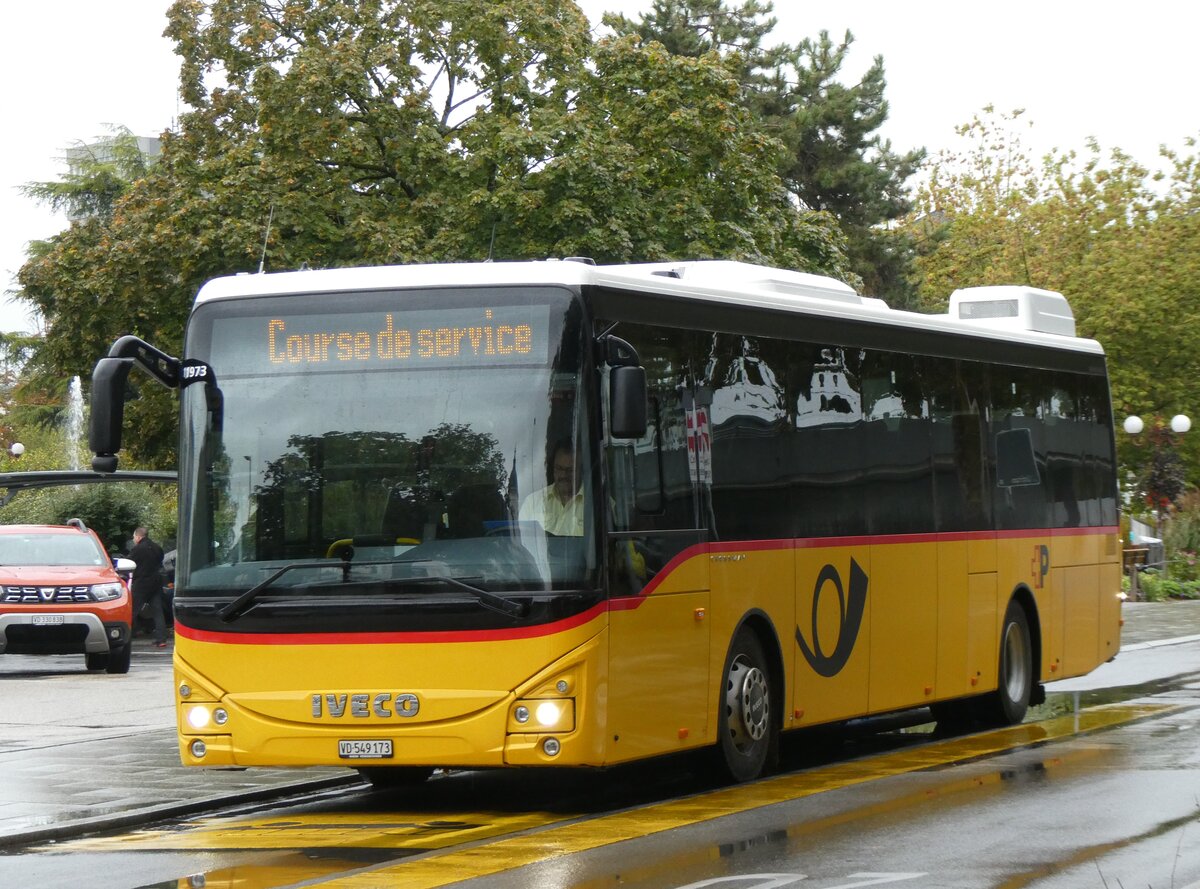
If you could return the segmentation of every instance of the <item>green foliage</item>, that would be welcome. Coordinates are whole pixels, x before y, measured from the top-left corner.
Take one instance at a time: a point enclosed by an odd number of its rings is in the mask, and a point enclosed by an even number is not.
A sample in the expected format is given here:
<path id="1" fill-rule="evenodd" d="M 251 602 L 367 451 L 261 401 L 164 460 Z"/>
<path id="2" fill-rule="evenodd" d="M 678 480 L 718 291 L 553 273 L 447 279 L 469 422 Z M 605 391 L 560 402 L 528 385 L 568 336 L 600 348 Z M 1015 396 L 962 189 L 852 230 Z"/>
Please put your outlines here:
<path id="1" fill-rule="evenodd" d="M 1080 335 L 1098 339 L 1107 352 L 1116 421 L 1136 412 L 1154 430 L 1175 413 L 1191 413 L 1200 402 L 1200 302 L 1193 297 L 1200 291 L 1200 165 L 1196 156 L 1163 151 L 1168 172 L 1156 175 L 1118 149 L 1105 153 L 1092 141 L 1084 153 L 1054 152 L 1036 162 L 1020 144 L 1021 112 L 997 116 L 991 107 L 961 130 L 967 149 L 943 153 L 930 163 L 909 229 L 919 239 L 917 268 L 922 307 L 943 312 L 950 292 L 959 287 L 993 284 L 1024 284 L 1063 292 L 1071 302 Z M 1157 454 L 1178 451 L 1192 485 L 1200 480 L 1200 443 L 1194 435 L 1162 442 L 1150 434 L 1135 437 L 1118 433 L 1119 463 L 1145 479 Z M 1158 466 L 1160 479 L 1174 492 L 1169 466 Z"/>
<path id="2" fill-rule="evenodd" d="M 267 269 L 588 255 L 605 262 L 717 257 L 750 260 L 853 279 L 842 232 L 830 213 L 798 208 L 780 176 L 787 150 L 741 102 L 740 61 L 714 53 L 682 57 L 628 38 L 593 42 L 585 16 L 568 0 L 511 0 L 505 3 L 314 0 L 178 0 L 170 7 L 167 32 L 182 59 L 181 94 L 190 109 L 163 139 L 160 159 L 145 171 L 114 167 L 120 188 L 101 176 L 62 183 L 73 199 L 96 199 L 95 210 L 35 250 L 19 272 L 20 298 L 39 309 L 48 325 L 28 367 L 45 392 L 76 373 L 88 381 L 93 364 L 119 335 L 134 334 L 178 355 L 191 302 L 201 283 L 216 276 Z M 136 466 L 172 466 L 177 422 L 173 396 L 139 373 L 133 376 L 126 414 L 127 448 Z M 54 202 L 58 191 L 35 194 Z"/>
<path id="3" fill-rule="evenodd" d="M 1142 573 L 1139 577 L 1139 588 L 1144 601 L 1159 602 L 1171 599 L 1200 599 L 1200 581 L 1194 580 L 1179 580 L 1162 574 L 1153 570 Z"/>
<path id="4" fill-rule="evenodd" d="M 161 541 L 174 539 L 177 531 L 174 490 L 165 490 L 163 486 L 129 483 L 100 484 L 50 488 L 21 493 L 0 511 L 0 520 L 7 524 L 64 524 L 69 518 L 79 518 L 89 527 L 95 530 L 110 551 L 124 551 L 134 528 L 143 525 L 149 528 L 152 536 Z"/>
<path id="5" fill-rule="evenodd" d="M 823 30 L 817 38 L 763 48 L 763 41 L 773 29 L 772 4 L 749 0 L 739 5 L 727 5 L 724 0 L 655 0 L 650 12 L 636 21 L 613 14 L 604 20 L 621 35 L 636 35 L 646 42 L 659 42 L 672 54 L 700 58 L 715 52 L 736 70 L 741 88 L 737 97 L 762 130 L 783 143 L 777 167 L 785 187 L 801 206 L 832 214 L 846 239 L 850 265 L 866 291 L 904 309 L 915 305 L 915 294 L 909 282 L 913 248 L 907 234 L 895 234 L 879 226 L 904 216 L 912 207 L 906 185 L 925 155 L 923 149 L 899 154 L 877 132 L 888 117 L 883 61 L 879 56 L 856 84 L 843 84 L 839 79 L 854 38 L 849 32 L 836 42 Z"/>
<path id="6" fill-rule="evenodd" d="M 99 484 L 81 486 L 75 490 L 67 490 L 55 505 L 56 509 L 50 521 L 60 524 L 72 517 L 79 517 L 89 527 L 96 531 L 109 549 L 125 550 L 125 543 L 132 535 L 133 529 L 149 522 L 150 514 L 148 503 L 143 494 L 126 485 Z"/>
<path id="7" fill-rule="evenodd" d="M 146 174 L 151 162 L 140 149 L 137 138 L 128 129 L 121 127 L 112 129 L 110 136 L 91 144 L 77 143 L 71 154 L 71 169 L 59 181 L 32 183 L 21 189 L 25 195 L 71 217 L 95 217 L 111 219 L 117 202 L 126 193 L 132 183 Z"/>

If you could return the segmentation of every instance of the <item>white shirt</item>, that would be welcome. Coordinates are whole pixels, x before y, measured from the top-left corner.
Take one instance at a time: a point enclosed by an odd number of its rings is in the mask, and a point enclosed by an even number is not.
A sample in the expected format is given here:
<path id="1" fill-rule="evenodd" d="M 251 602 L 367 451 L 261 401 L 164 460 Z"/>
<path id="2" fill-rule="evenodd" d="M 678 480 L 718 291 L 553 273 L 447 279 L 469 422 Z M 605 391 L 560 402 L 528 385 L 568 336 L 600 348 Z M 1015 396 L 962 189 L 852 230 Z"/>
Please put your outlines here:
<path id="1" fill-rule="evenodd" d="M 541 524 L 546 533 L 558 536 L 584 536 L 585 500 L 581 489 L 565 503 L 560 500 L 553 484 L 525 496 L 520 505 L 518 515 L 519 521 L 536 521 Z"/>

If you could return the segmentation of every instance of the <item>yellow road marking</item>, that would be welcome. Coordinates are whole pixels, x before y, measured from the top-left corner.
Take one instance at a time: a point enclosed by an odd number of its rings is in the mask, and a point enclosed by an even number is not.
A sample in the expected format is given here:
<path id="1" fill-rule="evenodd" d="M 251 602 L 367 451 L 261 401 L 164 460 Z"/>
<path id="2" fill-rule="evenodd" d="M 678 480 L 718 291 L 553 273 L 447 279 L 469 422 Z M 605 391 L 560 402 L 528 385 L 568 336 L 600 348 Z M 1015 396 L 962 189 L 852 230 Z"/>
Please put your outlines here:
<path id="1" fill-rule="evenodd" d="M 258 850 L 306 848 L 368 848 L 433 850 L 543 826 L 563 820 L 563 815 L 538 812 L 524 812 L 516 814 L 453 812 L 443 818 L 431 817 L 428 812 L 389 812 L 376 814 L 371 813 L 319 814 L 244 820 L 216 819 L 200 822 L 192 829 L 140 831 L 123 836 L 92 838 L 56 844 L 54 849 L 75 851 Z"/>
<path id="2" fill-rule="evenodd" d="M 439 886 L 473 877 L 485 876 L 635 838 L 865 782 L 986 756 L 1020 747 L 1089 732 L 1169 711 L 1175 707 L 1113 705 L 1038 723 L 1026 724 L 971 737 L 929 743 L 920 747 L 829 766 L 587 820 L 574 821 L 560 813 L 526 812 L 510 815 L 493 812 L 445 812 L 433 817 L 427 812 L 317 814 L 251 819 L 220 818 L 200 822 L 192 829 L 141 831 L 123 836 L 85 839 L 55 844 L 55 851 L 188 851 L 320 849 L 356 849 L 407 850 L 418 857 L 334 875 L 321 884 L 339 887 L 377 887 L 382 879 L 410 889 Z M 490 838 L 527 832 L 490 843 Z M 423 856 L 467 844 L 474 846 Z"/>
<path id="3" fill-rule="evenodd" d="M 1125 706 L 1120 704 L 1037 723 L 1021 725 L 973 737 L 937 742 L 918 748 L 779 777 L 688 798 L 555 827 L 447 853 L 363 869 L 357 873 L 328 879 L 319 884 L 340 889 L 374 889 L 381 885 L 402 885 L 407 889 L 429 889 L 477 877 L 483 877 L 625 841 L 843 787 L 1003 752 L 1014 748 L 1077 735 L 1178 709 L 1168 705 Z"/>

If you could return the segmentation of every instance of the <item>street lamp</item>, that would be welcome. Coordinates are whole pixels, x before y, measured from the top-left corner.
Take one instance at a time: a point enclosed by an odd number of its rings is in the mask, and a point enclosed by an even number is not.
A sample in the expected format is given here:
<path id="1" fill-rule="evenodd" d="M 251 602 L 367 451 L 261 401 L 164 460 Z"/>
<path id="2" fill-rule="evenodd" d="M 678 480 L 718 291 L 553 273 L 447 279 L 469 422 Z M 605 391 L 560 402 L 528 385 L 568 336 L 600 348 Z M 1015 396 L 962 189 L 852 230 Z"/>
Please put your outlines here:
<path id="1" fill-rule="evenodd" d="M 1136 436 L 1146 430 L 1152 454 L 1150 470 L 1145 482 L 1149 504 L 1154 510 L 1156 522 L 1155 535 L 1161 541 L 1163 511 L 1172 504 L 1183 491 L 1185 484 L 1179 456 L 1172 448 L 1171 434 L 1182 435 L 1191 429 L 1191 420 L 1186 414 L 1175 414 L 1166 427 L 1156 417 L 1148 429 L 1145 422 L 1139 416 L 1130 415 L 1122 422 L 1125 433 Z"/>
<path id="2" fill-rule="evenodd" d="M 1170 431 L 1180 434 L 1188 432 L 1191 427 L 1191 420 L 1187 415 L 1177 414 L 1170 419 Z M 1123 427 L 1125 432 L 1132 435 L 1137 435 L 1144 431 L 1145 427 L 1144 421 L 1138 416 L 1130 415 L 1124 420 Z"/>

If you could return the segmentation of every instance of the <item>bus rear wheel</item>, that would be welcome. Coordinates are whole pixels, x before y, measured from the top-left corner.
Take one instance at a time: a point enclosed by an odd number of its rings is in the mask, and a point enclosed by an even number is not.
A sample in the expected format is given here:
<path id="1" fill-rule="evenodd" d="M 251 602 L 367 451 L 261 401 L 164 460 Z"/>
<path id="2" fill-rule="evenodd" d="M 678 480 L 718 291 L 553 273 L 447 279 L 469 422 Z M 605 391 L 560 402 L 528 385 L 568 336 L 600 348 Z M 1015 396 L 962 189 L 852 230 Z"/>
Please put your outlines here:
<path id="1" fill-rule="evenodd" d="M 1017 601 L 1011 601 L 1007 609 L 1000 640 L 1000 653 L 997 690 L 984 698 L 981 702 L 982 717 L 986 724 L 1001 726 L 1018 724 L 1024 719 L 1033 693 L 1034 677 L 1033 650 L 1028 620 L 1023 607 Z"/>
<path id="2" fill-rule="evenodd" d="M 761 644 L 753 633 L 743 629 L 735 637 L 726 660 L 719 704 L 719 749 L 723 766 L 733 780 L 741 783 L 761 776 L 777 744 L 777 732 L 772 704 L 770 676 Z"/>

